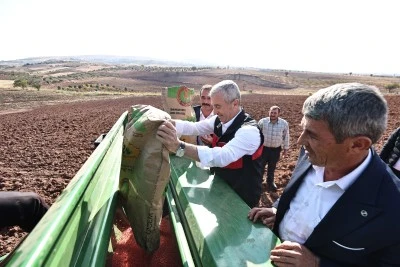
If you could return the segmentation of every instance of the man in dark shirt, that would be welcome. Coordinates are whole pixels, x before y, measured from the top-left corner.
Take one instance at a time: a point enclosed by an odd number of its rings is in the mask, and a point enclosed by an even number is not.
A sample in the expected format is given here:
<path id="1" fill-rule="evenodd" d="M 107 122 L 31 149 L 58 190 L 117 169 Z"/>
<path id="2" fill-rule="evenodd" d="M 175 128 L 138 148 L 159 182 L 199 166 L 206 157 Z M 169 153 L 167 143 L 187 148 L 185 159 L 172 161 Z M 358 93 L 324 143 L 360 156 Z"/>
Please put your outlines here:
<path id="1" fill-rule="evenodd" d="M 8 226 L 12 226 L 17 225 L 21 227 L 24 231 L 30 232 L 40 220 L 47 211 L 49 207 L 45 202 L 44 199 L 37 194 L 33 192 L 22 192 L 6 191 L 2 191 L 0 194 L 0 212 L 1 216 L 0 223 L 0 228 Z"/>

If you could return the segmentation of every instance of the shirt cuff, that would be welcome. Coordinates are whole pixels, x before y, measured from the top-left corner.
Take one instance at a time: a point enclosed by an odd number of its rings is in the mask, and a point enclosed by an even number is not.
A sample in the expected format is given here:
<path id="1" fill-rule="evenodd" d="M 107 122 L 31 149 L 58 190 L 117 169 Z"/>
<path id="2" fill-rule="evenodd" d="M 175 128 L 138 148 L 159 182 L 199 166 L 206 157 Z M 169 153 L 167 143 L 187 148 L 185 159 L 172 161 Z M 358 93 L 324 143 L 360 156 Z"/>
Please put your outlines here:
<path id="1" fill-rule="evenodd" d="M 179 120 L 175 120 L 175 126 L 178 137 L 180 137 L 182 135 L 183 129 L 183 123 Z"/>
<path id="2" fill-rule="evenodd" d="M 212 150 L 213 149 L 206 146 L 197 146 L 197 150 L 199 159 L 200 161 L 201 167 L 211 167 L 211 163 L 213 158 Z"/>

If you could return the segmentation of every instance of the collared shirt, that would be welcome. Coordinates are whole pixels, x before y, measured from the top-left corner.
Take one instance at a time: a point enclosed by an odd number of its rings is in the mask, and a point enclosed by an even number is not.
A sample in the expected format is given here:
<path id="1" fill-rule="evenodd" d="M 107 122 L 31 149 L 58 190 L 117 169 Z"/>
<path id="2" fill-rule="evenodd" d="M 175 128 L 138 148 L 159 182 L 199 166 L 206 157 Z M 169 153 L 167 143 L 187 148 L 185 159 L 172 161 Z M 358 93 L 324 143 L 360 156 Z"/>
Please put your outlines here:
<path id="1" fill-rule="evenodd" d="M 295 196 L 290 202 L 290 206 L 279 226 L 279 233 L 282 240 L 287 241 L 294 241 L 303 245 L 315 228 L 328 212 L 331 208 L 343 194 L 356 180 L 365 169 L 371 160 L 372 154 L 370 150 L 368 155 L 364 161 L 353 171 L 337 180 L 324 182 L 323 179 L 325 167 L 312 166 L 306 175 Z"/>
<path id="2" fill-rule="evenodd" d="M 274 148 L 278 147 L 283 146 L 283 149 L 289 149 L 289 127 L 287 121 L 283 119 L 278 117 L 278 119 L 275 123 L 271 122 L 269 117 L 261 119 L 258 123 L 263 133 L 264 137 L 264 146 Z"/>
<path id="3" fill-rule="evenodd" d="M 199 121 L 201 121 L 211 117 L 214 116 L 214 112 L 212 110 L 211 113 L 206 117 L 205 117 L 200 107 L 200 116 Z"/>
<path id="4" fill-rule="evenodd" d="M 207 118 L 204 115 L 200 107 L 200 114 L 199 121 L 200 121 L 204 120 L 213 116 L 214 116 L 214 112 L 212 110 L 211 112 L 207 117 Z M 204 145 L 204 144 L 201 140 L 199 135 L 197 138 L 197 141 L 199 145 Z"/>
<path id="5" fill-rule="evenodd" d="M 197 146 L 198 155 L 201 163 L 201 167 L 224 167 L 237 160 L 245 155 L 253 155 L 259 146 L 261 141 L 260 134 L 258 128 L 253 126 L 242 126 L 235 134 L 234 138 L 222 147 L 218 147 L 210 148 L 206 146 Z M 177 120 L 175 125 L 178 134 L 183 135 L 204 135 L 213 133 L 215 120 L 217 115 L 198 122 L 181 121 Z M 226 123 L 222 123 L 222 134 L 226 131 L 228 127 L 232 124 L 239 112 L 236 116 Z"/>

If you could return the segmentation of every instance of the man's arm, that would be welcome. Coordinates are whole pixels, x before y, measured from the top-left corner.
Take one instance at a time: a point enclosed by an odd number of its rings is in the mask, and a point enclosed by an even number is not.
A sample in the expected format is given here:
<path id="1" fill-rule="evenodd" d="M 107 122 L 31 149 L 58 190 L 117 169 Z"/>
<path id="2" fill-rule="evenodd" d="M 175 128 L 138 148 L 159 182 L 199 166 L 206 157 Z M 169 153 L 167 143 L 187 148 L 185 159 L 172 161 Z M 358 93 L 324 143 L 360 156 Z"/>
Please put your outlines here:
<path id="1" fill-rule="evenodd" d="M 197 148 L 198 146 L 193 144 L 187 143 L 185 143 L 185 154 L 184 156 L 191 159 L 195 161 L 200 161 L 198 154 Z"/>
<path id="2" fill-rule="evenodd" d="M 283 156 L 286 157 L 287 155 L 287 153 L 289 149 L 290 143 L 289 126 L 287 122 L 286 121 L 286 126 L 284 131 L 283 140 Z"/>
<path id="3" fill-rule="evenodd" d="M 243 126 L 235 133 L 235 137 L 227 143 L 222 147 L 218 147 L 210 148 L 205 146 L 201 146 L 197 147 L 198 154 L 200 161 L 204 167 L 224 167 L 237 160 L 245 155 L 252 155 L 259 148 L 261 139 L 259 131 L 257 127 L 251 126 Z"/>
<path id="4" fill-rule="evenodd" d="M 262 132 L 263 128 L 263 123 L 264 119 L 263 118 L 258 121 L 258 125 Z"/>
<path id="5" fill-rule="evenodd" d="M 158 129 L 156 138 L 171 152 L 175 153 L 178 149 L 180 145 L 180 143 L 183 143 L 183 142 L 179 140 L 175 126 L 175 121 L 170 120 L 172 121 L 167 121 L 160 125 Z M 184 143 L 185 144 L 185 156 L 192 159 L 196 161 L 199 161 L 197 150 L 197 146 L 188 143 Z"/>
<path id="6" fill-rule="evenodd" d="M 198 146 L 186 143 L 185 155 L 193 160 L 200 161 L 204 167 L 224 167 L 237 160 L 245 155 L 252 155 L 259 147 L 261 138 L 257 127 L 251 126 L 244 126 L 237 131 L 234 138 L 222 147 L 218 147 L 210 148 L 206 146 Z M 167 121 L 158 127 L 157 135 L 157 139 L 161 141 L 168 150 L 175 153 L 179 147 L 181 141 L 179 139 L 177 135 L 177 130 L 173 124 L 173 122 Z M 200 122 L 195 124 L 202 123 Z"/>

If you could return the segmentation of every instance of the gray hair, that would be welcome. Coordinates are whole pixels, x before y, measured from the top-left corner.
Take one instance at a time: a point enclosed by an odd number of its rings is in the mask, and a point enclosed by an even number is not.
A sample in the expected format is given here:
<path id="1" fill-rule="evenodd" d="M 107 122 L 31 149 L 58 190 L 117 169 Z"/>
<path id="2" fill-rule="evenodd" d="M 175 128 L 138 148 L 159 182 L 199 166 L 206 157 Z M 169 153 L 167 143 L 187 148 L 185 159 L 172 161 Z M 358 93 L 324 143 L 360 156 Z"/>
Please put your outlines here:
<path id="1" fill-rule="evenodd" d="M 239 103 L 240 103 L 241 97 L 240 91 L 238 85 L 234 82 L 231 80 L 225 80 L 218 83 L 213 86 L 209 93 L 211 97 L 212 96 L 218 93 L 222 93 L 223 94 L 223 98 L 226 103 L 230 103 L 236 99 L 239 99 Z"/>
<path id="2" fill-rule="evenodd" d="M 314 120 L 323 120 L 327 122 L 332 133 L 338 143 L 342 143 L 347 137 L 365 136 L 370 138 L 373 144 L 377 142 L 386 129 L 387 123 L 387 117 L 388 109 L 386 100 L 377 88 L 359 83 L 345 83 L 334 85 L 318 91 L 314 94 L 307 98 L 303 105 L 303 115 Z"/>

